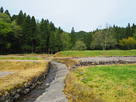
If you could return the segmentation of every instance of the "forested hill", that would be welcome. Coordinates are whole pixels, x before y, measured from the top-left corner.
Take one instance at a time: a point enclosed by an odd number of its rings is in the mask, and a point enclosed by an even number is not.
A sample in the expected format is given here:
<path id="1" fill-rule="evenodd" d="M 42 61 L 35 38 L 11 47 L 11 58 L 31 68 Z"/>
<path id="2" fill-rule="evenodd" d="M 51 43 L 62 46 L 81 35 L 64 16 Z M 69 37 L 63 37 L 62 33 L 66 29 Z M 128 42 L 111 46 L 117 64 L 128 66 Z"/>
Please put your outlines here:
<path id="1" fill-rule="evenodd" d="M 33 16 L 27 15 L 27 14 L 20 11 L 18 15 L 16 15 L 10 16 L 10 14 L 7 9 L 4 11 L 2 7 L 0 10 L 0 52 L 3 53 L 29 53 L 34 52 L 43 53 L 53 53 L 64 49 L 68 49 L 65 47 L 67 46 L 65 42 L 66 41 L 71 39 L 67 37 L 69 35 L 60 28 L 56 28 L 53 23 L 46 19 L 42 19 L 40 22 L 36 21 L 35 17 Z M 62 38 L 64 39 L 62 42 Z"/>
<path id="2" fill-rule="evenodd" d="M 47 19 L 42 19 L 41 21 L 37 21 L 35 17 L 27 14 L 22 11 L 19 12 L 19 14 L 11 16 L 8 10 L 4 10 L 2 6 L 0 9 L 0 54 L 17 53 L 53 53 L 64 50 L 81 50 L 102 49 L 132 49 L 136 48 L 136 25 L 134 24 L 132 25 L 128 24 L 128 26 L 124 28 L 116 26 L 108 27 L 105 29 L 100 30 L 98 29 L 92 32 L 87 32 L 81 31 L 76 33 L 73 27 L 70 34 L 64 31 L 59 27 L 59 28 L 55 27 L 55 26 L 52 22 Z"/>

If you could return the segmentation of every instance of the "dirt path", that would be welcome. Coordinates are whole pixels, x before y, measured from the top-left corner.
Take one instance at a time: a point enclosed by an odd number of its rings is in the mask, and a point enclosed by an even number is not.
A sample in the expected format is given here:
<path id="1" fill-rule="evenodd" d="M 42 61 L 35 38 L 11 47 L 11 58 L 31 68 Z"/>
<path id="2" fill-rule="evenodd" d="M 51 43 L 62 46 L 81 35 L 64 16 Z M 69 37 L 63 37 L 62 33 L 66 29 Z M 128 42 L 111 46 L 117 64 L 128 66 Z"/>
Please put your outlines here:
<path id="1" fill-rule="evenodd" d="M 63 91 L 64 89 L 64 80 L 68 72 L 68 70 L 66 66 L 66 65 L 59 63 L 55 62 L 51 62 L 50 67 L 50 69 L 46 79 L 41 86 L 38 87 L 32 91 L 31 92 L 30 94 L 26 96 L 22 99 L 17 102 L 68 102 L 68 101 L 65 96 Z"/>

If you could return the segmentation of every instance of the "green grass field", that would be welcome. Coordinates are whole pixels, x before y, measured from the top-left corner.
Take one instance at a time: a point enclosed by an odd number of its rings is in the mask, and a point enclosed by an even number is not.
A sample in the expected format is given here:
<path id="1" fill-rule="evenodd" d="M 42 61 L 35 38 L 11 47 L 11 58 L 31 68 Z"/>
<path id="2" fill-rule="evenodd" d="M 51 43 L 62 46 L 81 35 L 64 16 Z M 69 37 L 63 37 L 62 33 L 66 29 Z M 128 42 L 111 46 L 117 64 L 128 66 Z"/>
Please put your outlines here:
<path id="1" fill-rule="evenodd" d="M 136 56 L 136 50 L 91 50 L 89 51 L 63 51 L 59 52 L 54 55 L 56 57 L 88 57 L 103 56 Z"/>
<path id="2" fill-rule="evenodd" d="M 66 83 L 65 93 L 67 94 L 70 101 L 71 102 L 136 102 L 136 65 L 112 65 L 110 66 L 95 66 L 84 68 L 79 68 L 72 72 L 67 76 Z"/>

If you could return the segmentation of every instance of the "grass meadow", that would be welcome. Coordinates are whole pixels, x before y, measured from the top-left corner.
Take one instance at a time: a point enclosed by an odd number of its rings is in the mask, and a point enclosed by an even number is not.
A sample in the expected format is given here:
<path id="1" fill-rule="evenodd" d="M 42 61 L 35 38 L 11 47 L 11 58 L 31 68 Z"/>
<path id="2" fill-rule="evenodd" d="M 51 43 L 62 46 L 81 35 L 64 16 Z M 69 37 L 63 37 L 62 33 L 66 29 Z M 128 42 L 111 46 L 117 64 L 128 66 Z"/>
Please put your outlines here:
<path id="1" fill-rule="evenodd" d="M 38 57 L 26 57 L 14 56 L 2 56 L 1 55 L 0 60 L 42 60 L 42 58 Z"/>
<path id="2" fill-rule="evenodd" d="M 59 52 L 54 55 L 56 57 L 88 57 L 103 56 L 136 56 L 136 50 L 89 50 L 91 51 L 87 50 L 89 51 L 63 51 Z"/>
<path id="3" fill-rule="evenodd" d="M 70 73 L 69 74 L 67 77 L 65 82 L 66 84 L 65 92 L 70 101 L 68 102 L 136 102 L 136 64 L 132 64 L 134 65 L 116 65 L 106 66 L 98 65 L 100 66 L 83 67 L 75 70 Z"/>
<path id="4" fill-rule="evenodd" d="M 43 60 L 48 57 L 51 57 L 53 55 L 49 54 L 11 54 L 7 55 L 0 55 L 0 60 Z"/>

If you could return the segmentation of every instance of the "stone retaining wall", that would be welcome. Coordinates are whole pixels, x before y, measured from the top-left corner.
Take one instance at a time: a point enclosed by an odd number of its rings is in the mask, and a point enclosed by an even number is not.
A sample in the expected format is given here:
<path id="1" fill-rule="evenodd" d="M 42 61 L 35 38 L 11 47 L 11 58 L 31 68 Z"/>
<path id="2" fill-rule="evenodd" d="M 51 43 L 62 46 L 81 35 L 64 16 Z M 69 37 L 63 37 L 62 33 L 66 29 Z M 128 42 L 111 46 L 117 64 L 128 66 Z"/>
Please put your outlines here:
<path id="1" fill-rule="evenodd" d="M 136 63 L 136 57 L 96 57 L 92 58 L 80 58 L 77 64 L 75 64 L 72 68 L 72 69 L 78 67 L 83 66 L 98 65 L 102 65 L 117 64 L 131 64 Z"/>

